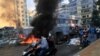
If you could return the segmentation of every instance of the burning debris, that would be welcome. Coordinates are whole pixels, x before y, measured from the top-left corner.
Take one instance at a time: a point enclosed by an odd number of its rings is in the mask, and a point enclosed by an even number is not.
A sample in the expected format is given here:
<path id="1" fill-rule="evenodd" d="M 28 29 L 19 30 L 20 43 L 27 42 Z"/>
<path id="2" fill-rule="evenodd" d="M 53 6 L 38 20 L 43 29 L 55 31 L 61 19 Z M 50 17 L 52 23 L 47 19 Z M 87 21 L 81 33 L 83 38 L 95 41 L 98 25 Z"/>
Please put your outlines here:
<path id="1" fill-rule="evenodd" d="M 47 37 L 48 36 L 50 31 L 52 30 L 54 25 L 55 25 L 55 19 L 53 14 L 54 14 L 58 1 L 59 0 L 35 0 L 37 1 L 37 5 L 36 9 L 37 13 L 36 17 L 34 19 L 31 24 L 33 27 L 32 31 L 29 35 L 28 38 L 24 39 L 25 40 L 20 43 L 23 44 L 30 44 L 34 41 L 38 39 L 35 39 L 35 37 L 39 36 L 37 37 L 40 37 L 40 35 Z M 35 36 L 33 36 L 34 33 Z M 37 36 L 36 36 L 36 35 L 37 35 Z"/>
<path id="2" fill-rule="evenodd" d="M 31 35 L 29 38 L 25 39 L 23 40 L 25 41 L 19 42 L 23 45 L 24 44 L 32 44 L 32 42 L 36 43 L 39 39 L 37 37 L 36 39 L 34 35 Z"/>
<path id="3" fill-rule="evenodd" d="M 49 31 L 52 30 L 52 29 L 55 24 L 54 25 L 55 21 L 55 18 L 53 16 L 54 13 L 58 3 L 58 0 L 37 0 L 37 8 L 36 6 L 37 13 L 37 17 L 35 17 L 35 18 L 31 24 L 34 28 L 32 32 L 36 31 L 35 30 L 40 32 L 43 36 L 48 36 Z"/>

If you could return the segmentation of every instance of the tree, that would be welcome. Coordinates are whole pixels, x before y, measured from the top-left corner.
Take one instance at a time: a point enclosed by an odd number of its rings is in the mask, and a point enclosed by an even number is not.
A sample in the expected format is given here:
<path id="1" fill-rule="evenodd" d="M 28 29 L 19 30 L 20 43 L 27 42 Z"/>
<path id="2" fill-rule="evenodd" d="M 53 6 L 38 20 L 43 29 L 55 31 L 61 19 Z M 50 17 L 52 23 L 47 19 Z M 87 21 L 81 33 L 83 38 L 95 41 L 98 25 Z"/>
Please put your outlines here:
<path id="1" fill-rule="evenodd" d="M 96 9 L 93 10 L 92 21 L 92 22 L 95 26 L 100 27 L 100 14 L 99 16 L 100 12 L 100 0 L 99 0 L 95 3 L 96 5 Z M 97 10 L 97 8 L 98 8 L 98 9 Z"/>

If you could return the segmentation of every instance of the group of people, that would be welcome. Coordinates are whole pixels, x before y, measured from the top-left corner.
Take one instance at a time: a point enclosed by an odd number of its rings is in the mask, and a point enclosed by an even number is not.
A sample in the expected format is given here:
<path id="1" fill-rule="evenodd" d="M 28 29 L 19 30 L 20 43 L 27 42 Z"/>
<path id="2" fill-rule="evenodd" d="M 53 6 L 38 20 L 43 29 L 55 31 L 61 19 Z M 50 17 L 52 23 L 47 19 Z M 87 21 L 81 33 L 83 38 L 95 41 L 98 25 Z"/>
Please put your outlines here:
<path id="1" fill-rule="evenodd" d="M 73 34 L 75 37 L 79 37 L 80 39 L 80 46 L 84 48 L 85 47 L 87 46 L 98 39 L 99 38 L 100 38 L 99 34 L 100 32 L 97 32 L 96 27 L 93 25 L 92 25 L 88 27 L 86 25 L 81 27 L 76 26 L 73 30 L 72 33 L 75 33 Z"/>

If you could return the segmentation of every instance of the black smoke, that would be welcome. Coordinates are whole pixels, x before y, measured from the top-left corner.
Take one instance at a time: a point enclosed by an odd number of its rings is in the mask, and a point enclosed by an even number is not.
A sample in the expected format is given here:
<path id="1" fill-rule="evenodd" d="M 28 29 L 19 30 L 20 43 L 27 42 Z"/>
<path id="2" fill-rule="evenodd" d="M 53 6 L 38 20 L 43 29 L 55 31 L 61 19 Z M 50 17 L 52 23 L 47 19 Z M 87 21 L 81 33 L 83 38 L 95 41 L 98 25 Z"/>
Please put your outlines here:
<path id="1" fill-rule="evenodd" d="M 58 0 L 38 0 L 37 3 L 36 12 L 37 10 L 37 17 L 35 17 L 31 24 L 34 28 L 32 32 L 39 31 L 42 35 L 46 36 L 45 35 L 47 36 L 50 30 L 52 30 L 55 24 L 55 19 L 53 15 L 57 6 L 58 2 Z"/>
<path id="2" fill-rule="evenodd" d="M 47 13 L 52 14 L 55 10 L 57 6 L 58 0 L 39 0 L 38 3 L 37 8 L 36 8 L 38 13 L 43 13 L 43 14 Z"/>

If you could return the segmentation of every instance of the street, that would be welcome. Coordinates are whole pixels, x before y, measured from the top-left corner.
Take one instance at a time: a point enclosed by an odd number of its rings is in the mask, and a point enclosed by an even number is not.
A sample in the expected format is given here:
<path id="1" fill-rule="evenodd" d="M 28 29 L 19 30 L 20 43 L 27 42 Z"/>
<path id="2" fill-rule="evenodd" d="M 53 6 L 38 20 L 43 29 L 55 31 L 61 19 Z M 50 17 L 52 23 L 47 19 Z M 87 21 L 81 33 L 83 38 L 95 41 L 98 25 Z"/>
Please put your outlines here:
<path id="1" fill-rule="evenodd" d="M 63 45 L 60 45 L 57 47 L 58 51 L 56 54 L 56 56 L 72 56 L 77 53 L 80 49 L 79 50 L 79 46 L 70 46 L 72 45 L 69 46 L 65 44 L 61 44 Z"/>
<path id="2" fill-rule="evenodd" d="M 15 46 L 12 47 L 8 46 L 10 47 L 6 46 L 8 47 L 0 48 L 0 56 L 21 56 L 22 54 L 23 49 L 24 50 L 26 46 L 17 46 L 13 47 Z M 60 45 L 57 45 L 58 52 L 57 50 L 56 56 L 71 56 L 79 51 L 79 48 L 76 46 L 68 46 L 64 44 Z"/>
<path id="3" fill-rule="evenodd" d="M 23 51 L 28 47 L 26 46 L 22 46 L 25 44 L 31 44 L 33 49 L 33 46 L 37 47 L 32 50 L 36 49 L 35 50 L 35 51 L 39 49 L 40 52 L 37 52 L 41 55 L 46 56 L 50 56 L 48 55 L 42 55 L 46 53 L 44 52 L 48 52 L 47 54 L 53 52 L 55 53 L 56 47 L 57 49 L 57 51 L 55 55 L 53 56 L 80 56 L 100 56 L 100 0 L 0 0 L 0 38 L 0 56 L 22 56 Z M 47 49 L 48 47 L 52 47 L 48 49 Z M 36 55 L 34 56 L 38 56 L 40 55 Z M 40 51 L 43 50 L 43 52 Z M 48 51 L 52 51 L 50 52 Z M 52 50 L 53 48 L 53 51 Z"/>

